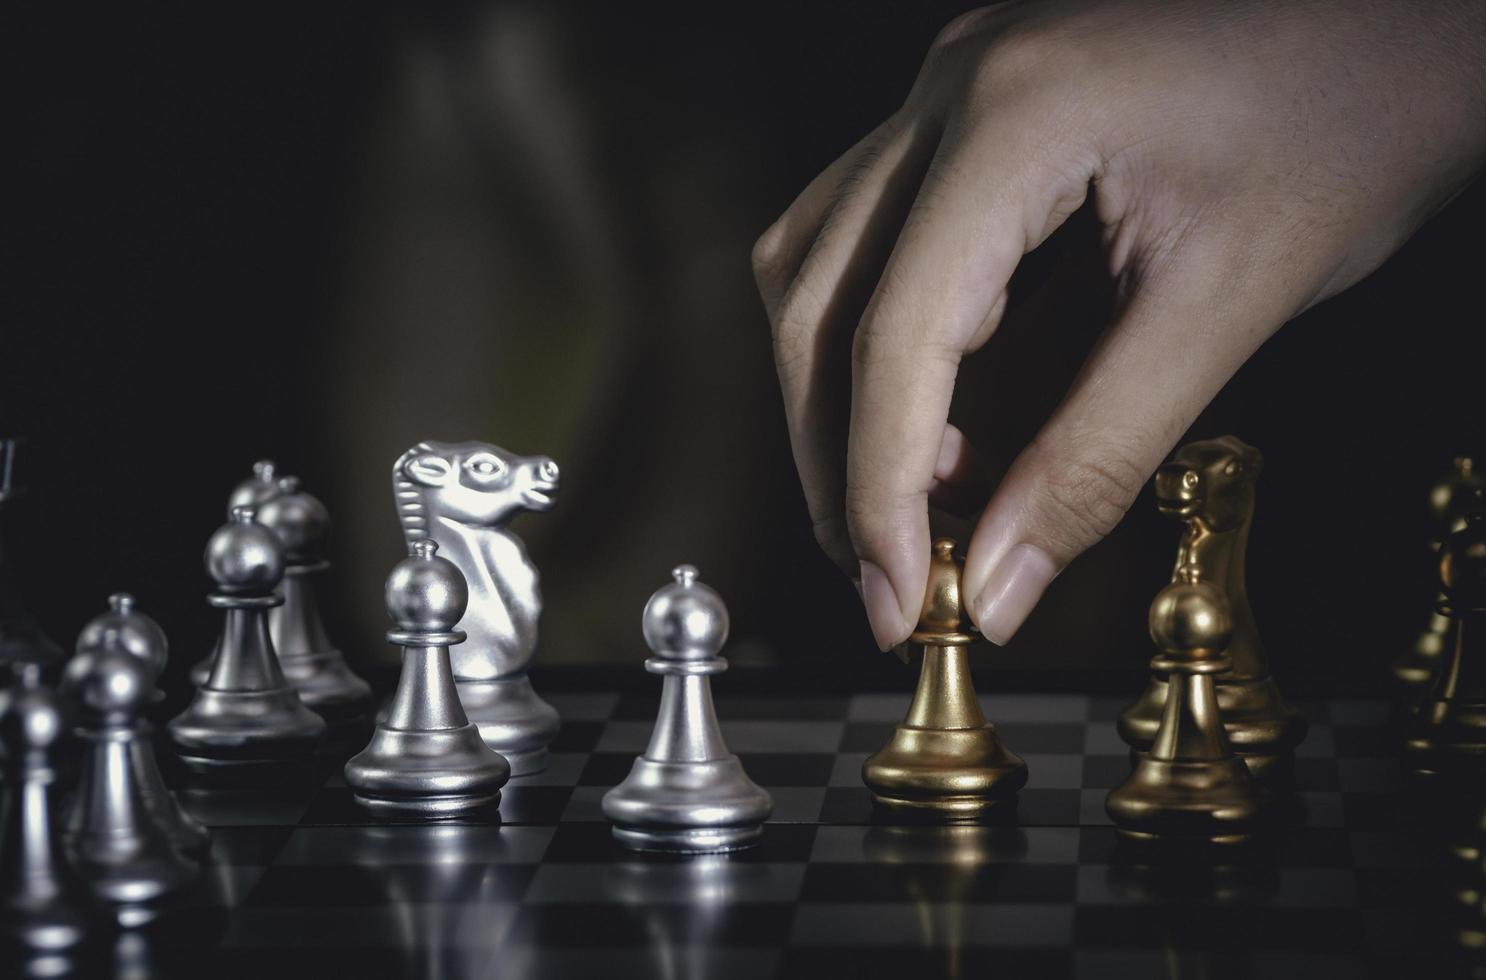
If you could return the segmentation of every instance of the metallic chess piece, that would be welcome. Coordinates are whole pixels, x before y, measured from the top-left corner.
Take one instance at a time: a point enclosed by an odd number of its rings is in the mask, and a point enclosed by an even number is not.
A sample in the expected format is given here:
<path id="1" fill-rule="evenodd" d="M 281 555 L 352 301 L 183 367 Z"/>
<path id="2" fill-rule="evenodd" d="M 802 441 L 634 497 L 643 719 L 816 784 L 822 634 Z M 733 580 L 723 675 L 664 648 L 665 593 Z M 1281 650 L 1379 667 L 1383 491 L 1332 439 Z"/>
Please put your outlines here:
<path id="1" fill-rule="evenodd" d="M 1437 594 L 1435 605 L 1431 607 L 1427 621 L 1409 650 L 1392 664 L 1391 669 L 1404 704 L 1413 709 L 1429 694 L 1444 656 L 1451 649 L 1453 638 L 1453 620 L 1439 612 L 1438 606 L 1444 597 Z M 1451 471 L 1431 488 L 1429 499 L 1431 538 L 1428 546 L 1432 565 L 1437 567 L 1437 554 L 1443 539 L 1462 524 L 1471 502 L 1486 484 L 1475 470 L 1471 458 L 1457 457 L 1452 462 Z"/>
<path id="2" fill-rule="evenodd" d="M 1152 672 L 1170 678 L 1164 714 L 1150 749 L 1140 755 L 1130 776 L 1108 795 L 1105 808 L 1121 833 L 1136 840 L 1193 840 L 1227 844 L 1249 841 L 1263 815 L 1259 791 L 1243 760 L 1234 755 L 1223 724 L 1215 686 L 1215 675 L 1232 667 L 1225 650 L 1236 630 L 1225 597 L 1215 586 L 1204 581 L 1198 565 L 1179 567 L 1175 580 L 1159 592 L 1149 612 L 1150 634 L 1162 653 L 1151 659 Z"/>
<path id="3" fill-rule="evenodd" d="M 93 651 L 120 651 L 134 656 L 146 665 L 151 681 L 151 704 L 160 701 L 164 694 L 154 687 L 168 660 L 168 640 L 155 620 L 137 610 L 132 595 L 117 592 L 109 597 L 109 610 L 88 622 L 80 633 L 75 648 L 78 653 Z M 185 813 L 165 783 L 156 758 L 151 725 L 142 717 L 137 724 L 136 736 L 131 743 L 131 762 L 133 773 L 146 807 L 176 847 L 186 855 L 203 856 L 210 846 L 210 836 L 204 827 Z"/>
<path id="4" fill-rule="evenodd" d="M 1458 777 L 1474 784 L 1486 770 L 1486 517 L 1478 508 L 1467 515 L 1463 526 L 1447 538 L 1440 549 L 1439 572 L 1445 598 L 1438 609 L 1454 622 L 1454 643 L 1430 696 L 1422 702 L 1405 738 L 1405 761 L 1415 774 L 1428 777 Z"/>
<path id="5" fill-rule="evenodd" d="M 505 526 L 521 511 L 549 511 L 558 487 L 558 465 L 546 457 L 520 457 L 483 442 L 420 442 L 397 459 L 392 473 L 398 514 L 407 544 L 430 537 L 461 571 L 470 587 L 470 605 L 459 625 L 469 640 L 450 655 L 460 702 L 486 742 L 508 760 L 516 776 L 545 769 L 547 748 L 560 726 L 557 711 L 535 693 L 526 671 L 535 651 L 542 602 L 536 568 L 529 562 L 521 541 Z"/>
<path id="6" fill-rule="evenodd" d="M 177 850 L 149 810 L 135 775 L 133 744 L 140 736 L 139 719 L 153 692 L 153 679 L 144 660 L 117 649 L 92 649 L 75 655 L 64 670 L 63 689 L 76 701 L 85 724 L 78 733 L 89 743 L 67 832 L 69 850 L 76 868 L 97 896 L 115 906 L 119 923 L 129 928 L 155 918 L 160 904 L 192 884 L 199 869 Z"/>
<path id="7" fill-rule="evenodd" d="M 643 635 L 653 654 L 645 663 L 645 670 L 663 676 L 659 714 L 649 744 L 624 781 L 605 793 L 601 810 L 613 822 L 613 837 L 628 848 L 647 851 L 712 852 L 740 849 L 756 842 L 772 809 L 772 798 L 747 776 L 738 757 L 729 752 L 719 728 L 711 694 L 710 675 L 726 670 L 728 662 L 719 655 L 728 638 L 729 616 L 723 600 L 714 590 L 698 581 L 698 571 L 688 564 L 673 569 L 674 581 L 653 593 L 642 616 Z"/>
<path id="8" fill-rule="evenodd" d="M 1154 482 L 1159 511 L 1185 523 L 1172 578 L 1177 583 L 1179 570 L 1188 565 L 1198 566 L 1202 579 L 1224 594 L 1235 629 L 1228 651 L 1232 667 L 1216 678 L 1218 703 L 1229 741 L 1258 779 L 1282 781 L 1292 771 L 1294 747 L 1303 740 L 1308 726 L 1304 718 L 1285 701 L 1272 677 L 1247 596 L 1245 580 L 1245 554 L 1254 511 L 1255 485 L 1263 462 L 1259 451 L 1230 436 L 1187 444 L 1158 469 Z M 1160 725 L 1169 685 L 1167 679 L 1156 673 L 1140 698 L 1122 713 L 1117 727 L 1121 736 L 1137 753 L 1149 749 Z"/>
<path id="9" fill-rule="evenodd" d="M 228 517 L 236 507 L 245 507 L 259 508 L 281 492 L 276 464 L 272 461 L 267 459 L 255 462 L 252 467 L 252 476 L 238 483 L 230 493 L 227 505 Z"/>
<path id="10" fill-rule="evenodd" d="M 208 597 L 209 604 L 224 611 L 224 624 L 210 676 L 186 709 L 169 723 L 169 734 L 183 762 L 192 770 L 207 771 L 221 767 L 284 760 L 307 759 L 313 755 L 326 728 L 324 720 L 304 706 L 280 668 L 267 627 L 266 611 L 284 601 L 273 592 L 284 574 L 284 548 L 275 533 L 255 522 L 253 508 L 237 507 L 230 521 L 213 534 L 206 549 L 206 566 L 218 589 Z"/>
<path id="11" fill-rule="evenodd" d="M 281 492 L 276 464 L 267 459 L 255 462 L 252 467 L 253 475 L 237 484 L 229 495 L 226 513 L 229 518 L 237 507 L 250 507 L 256 510 Z M 199 687 L 206 682 L 210 674 L 217 651 L 215 645 L 213 650 L 191 667 L 190 675 L 193 685 Z"/>
<path id="12" fill-rule="evenodd" d="M 506 760 L 487 745 L 460 705 L 450 664 L 449 645 L 463 642 L 466 634 L 455 627 L 465 613 L 469 593 L 464 578 L 455 564 L 437 555 L 438 544 L 426 539 L 413 543 L 411 556 L 395 566 L 386 583 L 386 606 L 396 628 L 387 633 L 388 641 L 404 648 L 402 671 L 391 706 L 365 749 L 346 763 L 344 774 L 358 801 L 369 808 L 435 817 L 452 816 L 478 808 L 498 806 L 502 787 L 511 775 Z"/>
<path id="13" fill-rule="evenodd" d="M 14 439 L 0 439 L 0 676 L 8 677 L 11 666 L 24 663 L 38 663 L 50 676 L 63 660 L 63 653 L 59 646 L 46 635 L 22 603 L 11 570 L 12 566 L 4 535 L 9 503 L 25 492 L 15 479 L 16 460 L 21 441 Z"/>
<path id="14" fill-rule="evenodd" d="M 279 493 L 264 503 L 257 512 L 257 521 L 272 530 L 284 545 L 286 560 L 285 578 L 278 589 L 285 602 L 268 613 L 270 634 L 282 670 L 307 706 L 332 722 L 351 719 L 368 713 L 372 698 L 370 686 L 351 670 L 340 650 L 329 639 L 321 617 L 314 584 L 330 566 L 324 557 L 331 523 L 328 512 L 318 499 L 300 489 L 298 478 L 284 477 L 278 482 Z"/>
<path id="15" fill-rule="evenodd" d="M 55 695 L 41 685 L 39 664 L 29 663 L 21 667 L 15 684 L 0 693 L 0 743 L 4 748 L 0 804 L 0 952 L 13 968 L 24 964 L 25 975 L 63 975 L 69 959 L 88 943 L 90 932 L 101 925 L 92 897 L 63 858 L 61 835 L 51 793 L 57 777 L 52 757 L 65 733 L 66 722 Z"/>
<path id="16" fill-rule="evenodd" d="M 1027 779 L 1027 764 L 1001 743 L 994 727 L 986 721 L 973 688 L 968 648 L 979 637 L 963 614 L 960 594 L 961 564 L 954 554 L 955 542 L 943 537 L 933 542 L 928 587 L 918 626 L 909 642 L 922 647 L 924 657 L 916 692 L 905 719 L 885 746 L 863 763 L 862 776 L 877 805 L 889 814 L 948 821 L 974 821 L 1012 801 Z"/>

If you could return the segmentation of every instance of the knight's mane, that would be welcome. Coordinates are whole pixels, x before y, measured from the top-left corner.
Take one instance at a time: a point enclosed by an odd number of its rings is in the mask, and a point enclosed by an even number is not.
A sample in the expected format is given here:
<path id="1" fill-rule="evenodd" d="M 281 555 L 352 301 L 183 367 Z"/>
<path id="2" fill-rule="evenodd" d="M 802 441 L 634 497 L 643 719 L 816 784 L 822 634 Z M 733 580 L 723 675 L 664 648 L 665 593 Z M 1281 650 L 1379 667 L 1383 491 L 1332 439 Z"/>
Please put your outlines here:
<path id="1" fill-rule="evenodd" d="M 393 472 L 394 495 L 398 516 L 405 540 L 409 544 L 429 537 L 428 525 L 429 519 L 420 488 L 404 476 L 405 465 L 415 456 L 430 452 L 439 451 L 427 441 L 416 444 L 395 460 Z"/>

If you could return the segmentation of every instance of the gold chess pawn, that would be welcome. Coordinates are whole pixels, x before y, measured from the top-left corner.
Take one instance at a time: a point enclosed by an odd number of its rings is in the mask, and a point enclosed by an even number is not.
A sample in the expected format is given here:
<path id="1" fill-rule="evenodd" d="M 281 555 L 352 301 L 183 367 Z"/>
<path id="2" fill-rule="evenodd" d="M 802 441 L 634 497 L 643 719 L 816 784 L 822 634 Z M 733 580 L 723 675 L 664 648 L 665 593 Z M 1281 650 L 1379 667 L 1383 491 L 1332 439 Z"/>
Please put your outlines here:
<path id="1" fill-rule="evenodd" d="M 1438 610 L 1452 621 L 1454 642 L 1431 693 L 1421 704 L 1404 743 L 1406 762 L 1415 774 L 1428 777 L 1457 776 L 1475 779 L 1486 772 L 1486 516 L 1477 508 L 1440 548 L 1439 572 L 1444 596 Z"/>
<path id="2" fill-rule="evenodd" d="M 1390 666 L 1403 704 L 1414 709 L 1430 693 L 1442 661 L 1453 642 L 1453 620 L 1439 612 L 1437 607 L 1444 597 L 1439 594 L 1423 628 L 1408 651 Z M 1429 502 L 1432 532 L 1428 547 L 1431 555 L 1436 557 L 1444 538 L 1463 524 L 1463 515 L 1483 486 L 1482 477 L 1475 472 L 1472 458 L 1458 457 L 1452 461 L 1451 471 L 1431 488 Z"/>
<path id="3" fill-rule="evenodd" d="M 1304 739 L 1308 724 L 1284 699 L 1274 681 L 1248 599 L 1245 581 L 1246 550 L 1255 507 L 1255 485 L 1263 463 L 1260 452 L 1232 436 L 1189 443 L 1158 469 L 1154 483 L 1159 511 L 1185 524 L 1171 581 L 1185 565 L 1197 566 L 1203 579 L 1224 596 L 1234 627 L 1228 652 L 1232 667 L 1215 679 L 1217 696 L 1227 737 L 1257 779 L 1282 781 L 1292 770 L 1294 748 Z M 1117 727 L 1121 736 L 1137 754 L 1152 747 L 1162 717 L 1169 687 L 1168 679 L 1155 672 L 1142 696 L 1122 713 Z"/>
<path id="4" fill-rule="evenodd" d="M 986 721 L 973 688 L 968 649 L 979 636 L 963 614 L 960 589 L 961 567 L 951 539 L 941 538 L 933 544 L 927 593 L 918 625 L 909 642 L 922 648 L 923 658 L 917 689 L 904 722 L 897 727 L 889 743 L 863 763 L 862 777 L 880 808 L 896 815 L 943 821 L 972 821 L 987 815 L 1013 798 L 1027 780 L 1027 764 L 1001 744 L 994 727 Z"/>
<path id="5" fill-rule="evenodd" d="M 1262 815 L 1260 796 L 1244 761 L 1233 754 L 1221 717 L 1214 677 L 1232 666 L 1226 651 L 1236 629 L 1225 598 L 1215 586 L 1203 580 L 1201 569 L 1196 564 L 1179 567 L 1175 581 L 1158 593 L 1149 613 L 1150 635 L 1162 652 L 1151 660 L 1152 672 L 1170 678 L 1163 715 L 1149 751 L 1140 755 L 1130 776 L 1107 796 L 1106 810 L 1122 834 L 1138 840 L 1205 841 L 1227 844 L 1250 840 Z"/>

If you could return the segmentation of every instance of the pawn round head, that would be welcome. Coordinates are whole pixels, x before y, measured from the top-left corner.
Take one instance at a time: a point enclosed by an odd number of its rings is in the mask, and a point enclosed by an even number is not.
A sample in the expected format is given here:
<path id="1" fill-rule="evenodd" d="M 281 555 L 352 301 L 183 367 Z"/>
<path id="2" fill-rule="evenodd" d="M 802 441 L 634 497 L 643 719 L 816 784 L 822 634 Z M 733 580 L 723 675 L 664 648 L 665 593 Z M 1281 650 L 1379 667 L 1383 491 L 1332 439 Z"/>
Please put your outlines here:
<path id="1" fill-rule="evenodd" d="M 65 733 L 65 719 L 59 699 L 48 688 L 25 686 L 19 683 L 0 692 L 0 743 L 8 757 L 15 758 L 28 751 L 44 750 L 55 744 Z"/>
<path id="2" fill-rule="evenodd" d="M 454 630 L 464 615 L 468 602 L 467 582 L 458 567 L 448 560 L 437 555 L 438 545 L 429 538 L 412 543 L 410 556 L 397 564 L 386 581 L 385 600 L 389 616 L 400 630 L 415 632 L 448 632 Z"/>
<path id="3" fill-rule="evenodd" d="M 1486 612 L 1486 515 L 1478 508 L 1468 513 L 1462 526 L 1449 535 L 1441 547 L 1440 556 L 1440 577 L 1448 606 L 1460 612 Z"/>
<path id="4" fill-rule="evenodd" d="M 1431 488 L 1429 498 L 1430 517 L 1436 540 L 1441 540 L 1448 535 L 1461 518 L 1479 505 L 1480 494 L 1486 482 L 1476 469 L 1472 457 L 1457 457 L 1452 460 L 1449 472 Z"/>
<path id="5" fill-rule="evenodd" d="M 277 469 L 273 461 L 264 459 L 255 462 L 252 467 L 253 475 L 236 485 L 229 496 L 227 510 L 229 517 L 234 509 L 241 506 L 258 507 L 279 493 Z"/>
<path id="6" fill-rule="evenodd" d="M 1233 624 L 1227 600 L 1219 590 L 1201 578 L 1200 569 L 1194 565 L 1186 565 L 1178 570 L 1176 579 L 1158 593 L 1149 611 L 1148 623 L 1151 637 L 1158 647 L 1168 654 L 1189 661 L 1207 661 L 1222 658 L 1232 637 Z"/>
<path id="7" fill-rule="evenodd" d="M 948 538 L 938 538 L 932 544 L 927 588 L 917 628 L 917 632 L 945 634 L 963 632 L 968 626 L 962 607 L 961 585 L 962 565 L 955 555 L 955 542 Z"/>
<path id="8" fill-rule="evenodd" d="M 153 698 L 153 679 L 147 665 L 140 659 L 118 649 L 97 648 L 80 652 L 70 660 L 63 672 L 62 690 L 85 713 L 108 720 L 127 721 L 137 716 Z"/>
<path id="9" fill-rule="evenodd" d="M 330 520 L 328 511 L 319 499 L 301 489 L 298 477 L 282 477 L 278 482 L 279 493 L 258 507 L 256 521 L 275 533 L 283 544 L 287 563 L 291 565 L 305 565 L 323 560 L 329 536 Z"/>
<path id="10" fill-rule="evenodd" d="M 271 531 L 255 521 L 256 510 L 251 507 L 238 507 L 233 509 L 231 519 L 214 533 L 207 544 L 205 560 L 208 573 L 222 593 L 248 595 L 265 595 L 271 592 L 282 579 L 285 566 L 284 548 L 278 537 Z"/>
<path id="11" fill-rule="evenodd" d="M 729 630 L 729 617 L 725 603 L 716 591 L 699 581 L 697 568 L 684 563 L 672 570 L 673 582 L 657 590 L 647 603 L 642 615 L 642 631 L 647 644 L 658 658 L 672 660 L 706 660 L 717 656 L 725 645 Z"/>
<path id="12" fill-rule="evenodd" d="M 109 610 L 90 620 L 79 634 L 75 647 L 76 652 L 101 648 L 121 650 L 142 660 L 150 669 L 153 676 L 158 677 L 166 663 L 168 655 L 168 641 L 164 632 L 154 619 L 137 610 L 133 596 L 127 593 L 115 593 L 108 598 Z"/>

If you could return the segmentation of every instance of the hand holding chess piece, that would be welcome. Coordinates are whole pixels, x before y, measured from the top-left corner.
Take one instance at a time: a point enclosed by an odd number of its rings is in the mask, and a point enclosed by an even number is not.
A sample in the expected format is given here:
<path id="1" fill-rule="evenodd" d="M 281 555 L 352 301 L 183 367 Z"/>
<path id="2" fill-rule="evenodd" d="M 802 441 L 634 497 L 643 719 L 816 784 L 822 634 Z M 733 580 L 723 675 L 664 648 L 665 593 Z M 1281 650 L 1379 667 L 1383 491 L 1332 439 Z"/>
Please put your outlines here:
<path id="1" fill-rule="evenodd" d="M 923 647 L 923 659 L 918 686 L 904 722 L 898 726 L 890 742 L 865 762 L 861 773 L 878 806 L 895 815 L 954 821 L 976 820 L 1013 799 L 1027 780 L 1027 764 L 1001 743 L 993 725 L 986 722 L 975 693 L 969 662 L 969 646 L 979 637 L 963 612 L 960 589 L 961 567 L 951 539 L 941 538 L 933 543 L 928 586 L 918 625 L 909 642 Z"/>
<path id="2" fill-rule="evenodd" d="M 1228 844 L 1250 840 L 1262 815 L 1259 795 L 1244 761 L 1233 754 L 1220 713 L 1214 677 L 1232 666 L 1226 650 L 1235 630 L 1226 599 L 1214 585 L 1203 580 L 1200 567 L 1188 564 L 1178 568 L 1176 578 L 1157 595 L 1149 614 L 1150 635 L 1162 652 L 1151 660 L 1152 675 L 1168 678 L 1163 716 L 1149 750 L 1141 753 L 1130 776 L 1110 793 L 1105 806 L 1121 833 L 1136 840 L 1199 841 Z"/>

